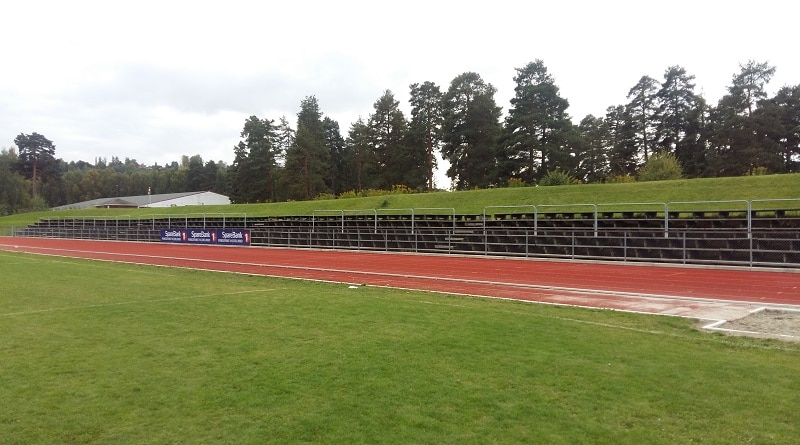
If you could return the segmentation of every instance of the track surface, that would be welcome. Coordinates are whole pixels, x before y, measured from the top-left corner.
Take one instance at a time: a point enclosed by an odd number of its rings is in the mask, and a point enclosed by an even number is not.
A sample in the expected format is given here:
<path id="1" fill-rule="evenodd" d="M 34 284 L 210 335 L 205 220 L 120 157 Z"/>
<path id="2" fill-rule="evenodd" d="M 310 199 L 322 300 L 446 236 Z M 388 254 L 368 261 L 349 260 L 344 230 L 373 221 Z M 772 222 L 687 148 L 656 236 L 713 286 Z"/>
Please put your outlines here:
<path id="1" fill-rule="evenodd" d="M 740 318 L 761 307 L 779 307 L 800 308 L 800 274 L 795 271 L 777 271 L 555 261 L 485 257 L 475 257 L 248 247 L 230 247 L 149 243 L 0 237 L 0 250 L 176 267 L 319 280 L 352 284 L 362 284 L 531 301 L 679 316 L 708 320 L 731 320 Z"/>

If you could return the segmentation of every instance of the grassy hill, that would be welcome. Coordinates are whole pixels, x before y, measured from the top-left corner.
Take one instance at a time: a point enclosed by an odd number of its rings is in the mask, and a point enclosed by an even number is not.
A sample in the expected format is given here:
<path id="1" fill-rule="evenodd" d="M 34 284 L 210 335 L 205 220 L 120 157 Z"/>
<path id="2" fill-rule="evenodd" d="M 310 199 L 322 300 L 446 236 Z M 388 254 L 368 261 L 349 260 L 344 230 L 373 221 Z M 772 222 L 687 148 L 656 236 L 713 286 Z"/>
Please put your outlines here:
<path id="1" fill-rule="evenodd" d="M 577 204 L 633 203 L 783 199 L 796 199 L 796 202 L 781 203 L 781 207 L 800 208 L 800 174 L 694 179 L 652 182 L 572 185 L 567 186 L 504 188 L 468 191 L 415 194 L 402 194 L 357 198 L 261 204 L 244 204 L 221 206 L 201 206 L 147 209 L 89 209 L 35 212 L 8 216 L 0 219 L 0 228 L 19 227 L 32 223 L 42 217 L 73 217 L 77 216 L 146 218 L 153 215 L 220 214 L 245 214 L 249 216 L 309 215 L 316 210 L 355 210 L 378 209 L 385 212 L 405 212 L 409 209 L 440 208 L 453 209 L 458 214 L 480 214 L 488 206 L 558 205 Z"/>

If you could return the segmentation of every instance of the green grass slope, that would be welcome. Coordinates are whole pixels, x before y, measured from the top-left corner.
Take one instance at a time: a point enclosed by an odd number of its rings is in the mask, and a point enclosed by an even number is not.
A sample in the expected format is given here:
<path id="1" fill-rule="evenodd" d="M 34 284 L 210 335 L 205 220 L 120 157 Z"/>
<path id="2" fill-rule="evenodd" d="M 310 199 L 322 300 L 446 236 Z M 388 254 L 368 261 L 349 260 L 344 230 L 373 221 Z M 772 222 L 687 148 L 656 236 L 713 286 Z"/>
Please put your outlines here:
<path id="1" fill-rule="evenodd" d="M 205 214 L 209 215 L 232 214 L 256 216 L 308 215 L 317 210 L 344 210 L 351 211 L 377 209 L 382 212 L 409 212 L 405 209 L 453 209 L 458 214 L 480 214 L 488 206 L 507 206 L 663 202 L 781 199 L 800 199 L 800 174 L 697 179 L 632 183 L 592 184 L 546 187 L 503 188 L 468 191 L 389 195 L 372 197 L 279 203 L 140 209 L 92 209 L 38 212 L 7 216 L 0 219 L 0 227 L 21 227 L 34 222 L 41 217 L 70 217 L 79 216 L 147 218 L 154 214 L 165 215 Z M 795 208 L 800 207 L 800 201 L 785 204 Z M 450 210 L 432 211 L 446 213 Z"/>

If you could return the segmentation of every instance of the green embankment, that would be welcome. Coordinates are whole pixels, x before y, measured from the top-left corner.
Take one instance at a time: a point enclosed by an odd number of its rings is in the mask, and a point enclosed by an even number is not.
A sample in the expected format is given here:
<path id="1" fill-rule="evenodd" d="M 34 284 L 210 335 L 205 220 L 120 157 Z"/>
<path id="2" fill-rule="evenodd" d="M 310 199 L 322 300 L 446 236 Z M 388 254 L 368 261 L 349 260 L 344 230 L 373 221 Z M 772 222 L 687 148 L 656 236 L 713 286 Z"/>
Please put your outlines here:
<path id="1" fill-rule="evenodd" d="M 487 206 L 516 206 L 539 205 L 672 202 L 789 199 L 799 199 L 795 202 L 785 202 L 781 207 L 800 208 L 800 174 L 715 178 L 633 183 L 593 184 L 547 187 L 504 188 L 468 191 L 389 195 L 359 198 L 260 204 L 241 204 L 221 206 L 203 206 L 141 209 L 89 209 L 35 212 L 8 216 L 0 219 L 0 228 L 21 227 L 32 223 L 43 217 L 115 217 L 148 218 L 153 215 L 220 214 L 258 216 L 309 215 L 318 210 L 345 210 L 349 211 L 379 209 L 383 212 L 403 213 L 407 209 L 453 209 L 458 214 L 481 214 Z"/>

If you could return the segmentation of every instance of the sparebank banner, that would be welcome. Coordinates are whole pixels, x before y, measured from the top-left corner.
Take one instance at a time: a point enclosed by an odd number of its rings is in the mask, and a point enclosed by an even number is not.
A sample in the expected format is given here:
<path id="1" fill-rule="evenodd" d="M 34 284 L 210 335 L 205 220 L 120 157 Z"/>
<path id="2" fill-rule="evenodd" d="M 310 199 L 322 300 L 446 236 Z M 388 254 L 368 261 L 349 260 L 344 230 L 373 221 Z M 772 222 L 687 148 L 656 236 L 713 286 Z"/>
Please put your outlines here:
<path id="1" fill-rule="evenodd" d="M 216 242 L 217 237 L 216 230 L 194 229 L 187 229 L 183 231 L 184 236 L 183 237 L 185 242 L 196 244 L 212 244 Z"/>
<path id="2" fill-rule="evenodd" d="M 236 245 L 250 245 L 250 231 L 241 229 L 217 229 L 217 244 Z"/>
<path id="3" fill-rule="evenodd" d="M 179 243 L 183 242 L 183 231 L 179 229 L 162 229 L 160 232 L 160 237 L 162 242 L 168 242 Z"/>
<path id="4" fill-rule="evenodd" d="M 202 244 L 242 245 L 240 246 L 250 245 L 250 231 L 243 229 L 160 229 L 160 238 L 162 242 L 179 243 Z"/>

